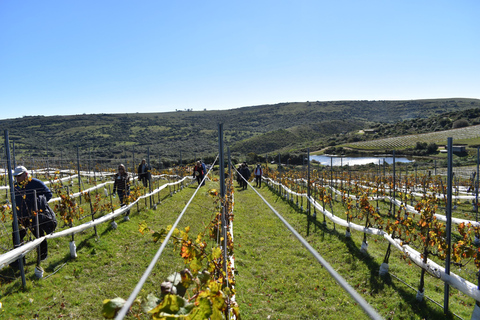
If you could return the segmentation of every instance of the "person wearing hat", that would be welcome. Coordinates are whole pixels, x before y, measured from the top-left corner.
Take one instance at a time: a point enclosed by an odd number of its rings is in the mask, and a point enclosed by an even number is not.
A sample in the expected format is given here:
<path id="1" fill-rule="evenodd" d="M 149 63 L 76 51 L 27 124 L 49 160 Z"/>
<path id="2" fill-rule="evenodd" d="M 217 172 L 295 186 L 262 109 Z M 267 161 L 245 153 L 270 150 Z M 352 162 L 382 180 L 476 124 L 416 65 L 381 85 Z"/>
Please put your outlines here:
<path id="1" fill-rule="evenodd" d="M 29 176 L 28 170 L 23 166 L 17 166 L 13 173 L 16 181 L 14 185 L 15 200 L 16 204 L 19 227 L 20 243 L 15 245 L 17 247 L 23 244 L 23 239 L 26 234 L 28 229 L 32 232 L 35 237 L 40 237 L 52 233 L 55 229 L 57 225 L 55 214 L 48 205 L 48 201 L 52 198 L 52 193 L 48 187 L 40 180 Z M 40 256 L 41 260 L 45 260 L 48 255 L 48 246 L 46 238 L 40 245 Z M 35 209 L 38 209 L 39 233 L 37 236 L 36 228 Z"/>
<path id="2" fill-rule="evenodd" d="M 260 164 L 257 164 L 257 166 L 254 171 L 255 179 L 256 183 L 256 187 L 260 188 L 261 186 L 261 181 L 263 173 L 263 170 Z"/>

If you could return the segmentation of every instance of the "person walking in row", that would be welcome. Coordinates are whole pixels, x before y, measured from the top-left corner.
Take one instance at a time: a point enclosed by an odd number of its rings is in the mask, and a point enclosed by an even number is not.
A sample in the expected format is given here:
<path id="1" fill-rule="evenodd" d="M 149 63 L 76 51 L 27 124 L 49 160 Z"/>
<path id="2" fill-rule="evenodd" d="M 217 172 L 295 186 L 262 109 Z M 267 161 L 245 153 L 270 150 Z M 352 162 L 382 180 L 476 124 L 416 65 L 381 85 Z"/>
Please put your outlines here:
<path id="1" fill-rule="evenodd" d="M 243 186 L 242 180 L 243 181 L 241 173 L 240 173 L 242 168 L 242 164 L 239 164 L 237 169 L 236 180 L 238 183 L 240 188 L 241 187 Z"/>
<path id="2" fill-rule="evenodd" d="M 30 177 L 27 169 L 23 166 L 17 166 L 13 172 L 16 182 L 14 186 L 15 202 L 17 210 L 19 229 L 20 243 L 15 244 L 15 235 L 13 235 L 14 243 L 15 247 L 23 245 L 23 239 L 27 233 L 28 228 L 36 238 L 53 233 L 57 226 L 57 222 L 54 211 L 49 207 L 48 202 L 52 197 L 52 192 L 41 180 Z M 48 246 L 46 238 L 40 245 L 40 260 L 45 260 L 48 255 Z M 38 216 L 38 223 L 39 235 L 36 231 L 37 225 L 35 217 L 35 210 L 37 210 Z"/>
<path id="3" fill-rule="evenodd" d="M 201 162 L 202 161 L 197 161 L 196 165 L 194 168 L 193 173 L 193 177 L 197 179 L 198 185 L 205 185 L 205 182 L 202 183 L 205 174 L 204 167 Z"/>
<path id="4" fill-rule="evenodd" d="M 145 159 L 143 159 L 141 163 L 138 167 L 138 175 L 139 179 L 143 184 L 144 187 L 147 187 L 150 180 L 150 166 L 147 164 Z"/>
<path id="5" fill-rule="evenodd" d="M 114 176 L 113 194 L 117 193 L 120 201 L 121 207 L 125 206 L 125 197 L 128 197 L 130 193 L 130 177 L 126 170 L 125 166 L 121 163 L 118 167 L 118 172 Z M 125 216 L 125 220 L 129 220 L 128 215 L 129 217 L 130 211 L 129 209 Z"/>
<path id="6" fill-rule="evenodd" d="M 248 183 L 247 181 L 249 180 L 251 173 L 246 163 L 244 161 L 241 166 L 240 171 L 239 171 L 243 179 L 241 179 L 241 185 L 243 190 L 247 189 Z"/>
<path id="7" fill-rule="evenodd" d="M 260 164 L 257 164 L 257 166 L 254 171 L 255 179 L 256 183 L 256 187 L 260 188 L 261 187 L 261 183 L 263 174 L 263 170 Z"/>

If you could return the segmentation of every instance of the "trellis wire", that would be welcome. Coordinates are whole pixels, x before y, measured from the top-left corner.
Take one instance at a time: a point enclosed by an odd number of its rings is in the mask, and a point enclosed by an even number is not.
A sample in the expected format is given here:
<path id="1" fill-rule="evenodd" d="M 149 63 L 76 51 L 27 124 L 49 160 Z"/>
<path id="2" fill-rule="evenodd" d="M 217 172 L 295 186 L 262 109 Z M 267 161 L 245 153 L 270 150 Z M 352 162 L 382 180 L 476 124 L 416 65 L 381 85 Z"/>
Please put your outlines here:
<path id="1" fill-rule="evenodd" d="M 356 301 L 368 316 L 372 319 L 383 319 L 354 289 L 354 288 L 349 285 L 330 265 L 301 235 L 268 203 L 259 192 L 250 185 L 251 189 L 255 191 L 255 192 L 275 214 L 302 244 L 319 262 L 330 274 L 341 287 Z M 248 184 L 248 180 L 244 179 Z"/>
<path id="2" fill-rule="evenodd" d="M 124 305 L 119 311 L 115 319 L 119 320 L 124 318 L 143 286 L 147 279 L 151 273 L 156 263 L 160 257 L 176 227 L 182 218 L 188 207 L 198 191 L 202 185 L 208 174 L 208 172 L 204 177 L 202 181 L 197 187 L 194 193 L 187 203 L 168 233 L 154 257 L 134 289 L 130 296 L 127 300 Z M 217 156 L 211 168 L 214 166 L 218 158 Z"/>

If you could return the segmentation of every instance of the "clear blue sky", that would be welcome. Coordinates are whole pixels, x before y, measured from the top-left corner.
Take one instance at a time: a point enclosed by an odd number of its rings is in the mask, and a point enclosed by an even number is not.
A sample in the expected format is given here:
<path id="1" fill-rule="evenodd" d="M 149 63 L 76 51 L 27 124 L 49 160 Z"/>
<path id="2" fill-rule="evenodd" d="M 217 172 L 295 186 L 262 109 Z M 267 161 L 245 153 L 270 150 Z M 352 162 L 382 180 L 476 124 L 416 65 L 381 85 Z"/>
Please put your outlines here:
<path id="1" fill-rule="evenodd" d="M 229 109 L 254 105 L 299 101 L 358 100 L 383 100 L 463 97 L 480 99 L 480 1 L 476 0 L 361 0 L 222 1 L 106 0 L 57 1 L 41 0 L 0 0 L 0 119 L 21 117 L 27 115 L 58 115 L 104 113 L 166 112 L 178 109 Z"/>

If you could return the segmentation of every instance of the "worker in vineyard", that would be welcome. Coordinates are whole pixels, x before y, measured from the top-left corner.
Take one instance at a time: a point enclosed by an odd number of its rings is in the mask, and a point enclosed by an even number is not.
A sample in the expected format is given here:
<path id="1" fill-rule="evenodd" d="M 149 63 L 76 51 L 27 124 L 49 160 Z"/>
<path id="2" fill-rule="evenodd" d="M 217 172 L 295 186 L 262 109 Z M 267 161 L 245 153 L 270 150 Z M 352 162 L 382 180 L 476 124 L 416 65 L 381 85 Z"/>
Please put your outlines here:
<path id="1" fill-rule="evenodd" d="M 204 178 L 205 172 L 204 165 L 203 167 L 201 161 L 197 161 L 193 171 L 193 177 L 197 179 L 198 185 L 205 185 L 205 183 L 203 180 Z M 203 184 L 202 182 L 203 181 Z"/>
<path id="2" fill-rule="evenodd" d="M 143 159 L 138 167 L 138 175 L 139 179 L 143 184 L 144 187 L 147 187 L 150 180 L 150 166 L 146 163 L 146 159 Z"/>
<path id="3" fill-rule="evenodd" d="M 118 172 L 114 176 L 114 180 L 113 193 L 118 195 L 120 203 L 122 207 L 126 205 L 125 198 L 129 196 L 130 192 L 130 178 L 128 174 L 124 165 L 120 164 L 118 167 Z M 131 210 L 127 210 L 125 217 L 125 220 L 129 220 L 128 216 L 129 216 Z"/>
<path id="4" fill-rule="evenodd" d="M 243 181 L 241 173 L 240 173 L 242 168 L 242 164 L 239 164 L 237 170 L 237 172 L 236 179 L 239 185 L 239 187 L 243 187 L 243 182 L 241 181 Z"/>
<path id="5" fill-rule="evenodd" d="M 204 164 L 203 159 L 201 162 L 204 174 L 205 176 L 207 173 L 207 171 L 205 163 Z"/>
<path id="6" fill-rule="evenodd" d="M 40 180 L 29 176 L 28 170 L 23 166 L 17 166 L 13 173 L 16 181 L 14 185 L 15 202 L 17 213 L 19 229 L 20 243 L 15 243 L 15 235 L 13 235 L 14 245 L 16 247 L 23 245 L 23 240 L 26 235 L 28 229 L 37 238 L 51 233 L 56 229 L 57 223 L 54 211 L 49 207 L 48 202 L 52 197 L 52 193 L 48 187 Z M 40 245 L 40 260 L 45 260 L 48 255 L 48 246 L 47 241 L 45 238 Z M 37 234 L 36 227 L 37 228 L 35 214 L 38 214 L 38 224 L 39 234 Z"/>
<path id="7" fill-rule="evenodd" d="M 240 174 L 243 176 L 242 183 L 242 188 L 243 190 L 247 189 L 248 183 L 247 181 L 249 180 L 251 173 L 246 163 L 247 162 L 243 162 L 240 170 Z"/>
<path id="8" fill-rule="evenodd" d="M 256 187 L 260 188 L 261 186 L 261 181 L 263 174 L 263 170 L 260 164 L 257 164 L 256 169 L 255 167 L 254 173 L 256 185 Z"/>

